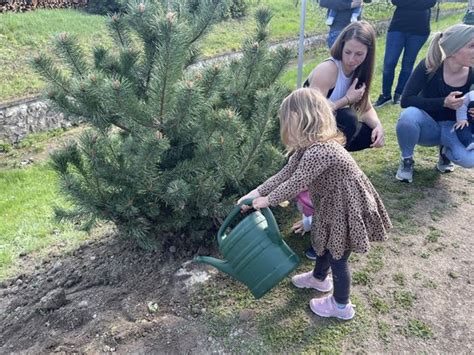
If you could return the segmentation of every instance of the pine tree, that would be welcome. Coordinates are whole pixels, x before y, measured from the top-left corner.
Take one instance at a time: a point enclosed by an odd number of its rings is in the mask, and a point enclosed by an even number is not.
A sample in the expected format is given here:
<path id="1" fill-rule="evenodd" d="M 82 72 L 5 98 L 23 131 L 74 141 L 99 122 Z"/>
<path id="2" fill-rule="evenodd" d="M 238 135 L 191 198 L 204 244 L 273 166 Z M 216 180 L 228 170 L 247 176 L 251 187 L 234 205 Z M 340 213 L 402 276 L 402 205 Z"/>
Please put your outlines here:
<path id="1" fill-rule="evenodd" d="M 33 65 L 49 85 L 47 91 L 48 98 L 60 110 L 72 118 L 81 117 L 89 127 L 80 138 L 52 154 L 53 167 L 59 175 L 61 188 L 74 204 L 71 210 L 56 209 L 56 217 L 77 222 L 88 231 L 99 220 L 113 221 L 128 236 L 135 239 L 142 248 L 159 249 L 173 235 L 175 245 L 186 245 L 211 239 L 210 233 L 228 212 L 237 197 L 260 183 L 281 165 L 283 157 L 276 145 L 277 113 L 280 102 L 289 90 L 276 82 L 292 55 L 288 49 L 268 50 L 268 26 L 272 12 L 263 8 L 256 12 L 257 32 L 243 44 L 243 56 L 227 64 L 216 64 L 197 69 L 193 66 L 199 54 L 197 45 L 210 28 L 227 10 L 223 0 L 202 0 L 198 9 L 190 9 L 191 0 L 130 2 L 127 14 L 110 16 L 108 27 L 113 43 L 113 47 L 97 46 L 88 57 L 74 36 L 64 33 L 55 38 L 53 55 L 44 53 L 34 58 Z"/>

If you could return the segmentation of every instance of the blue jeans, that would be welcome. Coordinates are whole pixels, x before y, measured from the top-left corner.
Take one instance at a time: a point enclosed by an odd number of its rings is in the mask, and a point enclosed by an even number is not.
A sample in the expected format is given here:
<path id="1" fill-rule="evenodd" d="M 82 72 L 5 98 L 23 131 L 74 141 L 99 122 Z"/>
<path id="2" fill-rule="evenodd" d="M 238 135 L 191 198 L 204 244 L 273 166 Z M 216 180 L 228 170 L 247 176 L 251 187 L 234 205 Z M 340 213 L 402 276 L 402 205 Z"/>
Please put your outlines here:
<path id="1" fill-rule="evenodd" d="M 330 49 L 336 40 L 339 35 L 342 31 L 340 30 L 336 30 L 332 31 L 330 30 L 327 37 L 327 44 L 329 49 Z"/>
<path id="2" fill-rule="evenodd" d="M 474 142 L 474 136 L 473 138 L 474 132 L 474 120 L 469 120 L 469 126 L 456 130 L 456 133 L 458 138 L 462 144 L 466 147 L 470 145 L 470 144 Z"/>
<path id="3" fill-rule="evenodd" d="M 419 51 L 428 38 L 428 35 L 424 36 L 414 35 L 408 33 L 395 31 L 387 33 L 383 72 L 383 86 L 382 94 L 387 97 L 391 96 L 391 91 L 394 80 L 395 73 L 395 69 L 402 51 L 404 52 L 402 62 L 401 68 L 395 93 L 402 94 L 405 85 L 412 71 Z"/>
<path id="4" fill-rule="evenodd" d="M 467 151 L 458 138 L 456 133 L 453 129 L 454 121 L 435 121 L 427 112 L 415 107 L 407 107 L 400 115 L 396 128 L 398 142 L 401 152 L 402 158 L 413 157 L 414 151 L 416 145 L 427 146 L 434 146 L 443 145 L 446 149 L 446 156 L 454 163 L 463 167 L 468 168 L 474 167 L 474 151 Z"/>
<path id="5" fill-rule="evenodd" d="M 333 294 L 335 301 L 340 304 L 349 304 L 350 295 L 351 275 L 348 263 L 348 259 L 351 253 L 349 250 L 345 252 L 341 259 L 337 260 L 333 258 L 330 252 L 327 250 L 323 256 L 316 255 L 315 267 L 313 271 L 313 276 L 319 280 L 323 280 L 327 277 L 330 268 L 333 276 L 333 288 L 334 286 Z"/>

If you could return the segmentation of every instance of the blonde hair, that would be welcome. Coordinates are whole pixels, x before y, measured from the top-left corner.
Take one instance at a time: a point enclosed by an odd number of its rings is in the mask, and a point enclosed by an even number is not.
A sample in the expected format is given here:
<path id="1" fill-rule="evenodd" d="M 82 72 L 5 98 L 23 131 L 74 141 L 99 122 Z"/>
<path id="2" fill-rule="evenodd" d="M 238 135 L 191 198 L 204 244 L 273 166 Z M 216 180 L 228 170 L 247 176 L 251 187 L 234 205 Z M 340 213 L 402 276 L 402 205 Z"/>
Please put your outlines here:
<path id="1" fill-rule="evenodd" d="M 442 32 L 436 32 L 430 44 L 427 55 L 425 60 L 425 64 L 427 69 L 427 73 L 432 73 L 436 72 L 443 62 L 446 57 L 444 52 L 439 44 L 440 39 L 442 36 Z"/>
<path id="2" fill-rule="evenodd" d="M 427 73 L 434 73 L 439 68 L 446 58 L 454 54 L 471 41 L 474 37 L 474 26 L 463 24 L 456 24 L 446 29 L 445 31 L 436 33 L 431 41 L 425 61 L 425 64 L 427 68 Z"/>
<path id="3" fill-rule="evenodd" d="M 327 100 L 318 90 L 310 88 L 302 88 L 295 91 L 285 98 L 280 107 L 279 113 L 281 138 L 289 153 L 301 148 L 306 148 L 317 142 L 325 142 L 330 140 L 334 140 L 341 144 L 345 144 L 345 136 L 338 130 L 335 118 L 331 108 Z"/>

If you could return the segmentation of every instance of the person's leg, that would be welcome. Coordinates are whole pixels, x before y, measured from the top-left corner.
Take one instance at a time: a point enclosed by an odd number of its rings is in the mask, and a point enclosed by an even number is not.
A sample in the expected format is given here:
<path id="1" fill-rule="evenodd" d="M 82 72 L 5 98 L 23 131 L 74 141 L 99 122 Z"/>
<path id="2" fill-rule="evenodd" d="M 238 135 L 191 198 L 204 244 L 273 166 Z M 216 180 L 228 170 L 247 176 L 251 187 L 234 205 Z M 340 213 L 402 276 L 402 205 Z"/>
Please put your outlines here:
<path id="1" fill-rule="evenodd" d="M 337 14 L 336 10 L 330 9 L 329 10 L 327 16 L 326 23 L 329 27 L 330 26 L 334 23 L 334 20 Z"/>
<path id="2" fill-rule="evenodd" d="M 445 149 L 444 153 L 447 157 L 451 161 L 456 164 L 466 168 L 474 168 L 474 151 L 468 151 L 464 146 L 459 140 L 457 136 L 456 132 L 453 131 L 453 121 L 443 121 L 439 123 L 441 128 L 441 143 Z"/>
<path id="3" fill-rule="evenodd" d="M 386 38 L 386 43 L 384 59 L 383 70 L 382 90 L 382 94 L 384 97 L 391 98 L 392 96 L 392 87 L 394 79 L 395 71 L 399 58 L 405 45 L 405 37 L 402 32 L 393 31 L 395 32 L 388 32 Z"/>
<path id="4" fill-rule="evenodd" d="M 441 130 L 439 124 L 435 121 L 423 110 L 413 107 L 409 107 L 402 111 L 396 126 L 396 130 L 397 138 L 401 153 L 402 158 L 412 158 L 414 153 L 414 149 L 416 145 L 429 146 L 435 146 L 440 144 L 440 140 Z"/>
<path id="5" fill-rule="evenodd" d="M 330 266 L 331 254 L 327 250 L 324 255 L 320 256 L 316 256 L 315 266 L 313 272 L 313 277 L 319 280 L 325 280 L 329 273 Z"/>
<path id="6" fill-rule="evenodd" d="M 396 94 L 401 95 L 406 84 L 411 74 L 418 54 L 420 50 L 428 38 L 428 36 L 422 36 L 409 34 L 405 34 L 405 44 L 400 73 L 398 78 L 398 82 L 395 91 Z"/>
<path id="7" fill-rule="evenodd" d="M 401 152 L 401 156 L 400 163 L 395 176 L 397 180 L 409 183 L 413 182 L 414 161 L 413 157 L 414 149 L 417 144 L 427 146 L 432 146 L 439 145 L 441 130 L 438 123 L 435 121 L 424 111 L 414 107 L 409 107 L 402 112 L 397 123 L 396 132 L 399 145 Z"/>
<path id="8" fill-rule="evenodd" d="M 351 275 L 348 262 L 348 259 L 350 255 L 350 251 L 346 251 L 341 259 L 336 260 L 331 256 L 329 259 L 333 277 L 333 288 L 334 286 L 333 296 L 337 304 L 345 305 L 349 303 L 350 295 Z"/>
<path id="9" fill-rule="evenodd" d="M 473 141 L 471 127 L 469 126 L 465 126 L 464 128 L 456 130 L 456 134 L 459 140 L 463 145 L 464 147 L 468 147 Z"/>
<path id="10" fill-rule="evenodd" d="M 331 48 L 334 43 L 339 35 L 341 31 L 337 30 L 330 30 L 327 37 L 327 42 L 328 48 Z"/>
<path id="11" fill-rule="evenodd" d="M 354 22 L 358 21 L 361 15 L 362 9 L 362 7 L 354 7 L 352 13 L 350 22 Z"/>
<path id="12" fill-rule="evenodd" d="M 348 320 L 353 318 L 355 314 L 354 308 L 350 302 L 350 292 L 351 276 L 348 264 L 348 259 L 351 251 L 347 251 L 341 259 L 335 260 L 331 255 L 328 260 L 330 264 L 333 275 L 334 289 L 333 295 L 320 298 L 315 298 L 310 301 L 310 309 L 316 314 L 323 317 L 334 317 L 345 320 Z"/>
<path id="13" fill-rule="evenodd" d="M 364 123 L 359 122 L 357 114 L 353 109 L 349 108 L 343 108 L 336 111 L 336 119 L 338 127 L 344 134 L 347 140 L 346 147 L 347 151 L 357 151 L 369 148 L 372 142 L 371 139 L 372 129 Z"/>

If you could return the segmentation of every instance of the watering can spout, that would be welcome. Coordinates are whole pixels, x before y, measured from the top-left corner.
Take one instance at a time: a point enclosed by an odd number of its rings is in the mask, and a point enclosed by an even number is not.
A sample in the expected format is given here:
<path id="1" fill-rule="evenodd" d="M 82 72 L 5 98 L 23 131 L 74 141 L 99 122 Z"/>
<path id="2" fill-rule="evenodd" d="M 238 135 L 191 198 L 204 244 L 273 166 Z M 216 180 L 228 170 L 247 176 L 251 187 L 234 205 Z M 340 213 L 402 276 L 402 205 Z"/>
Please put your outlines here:
<path id="1" fill-rule="evenodd" d="M 202 256 L 197 256 L 194 258 L 194 262 L 205 263 L 211 265 L 221 271 L 225 273 L 226 273 L 234 278 L 239 279 L 231 265 L 226 261 L 220 260 L 212 257 Z"/>

